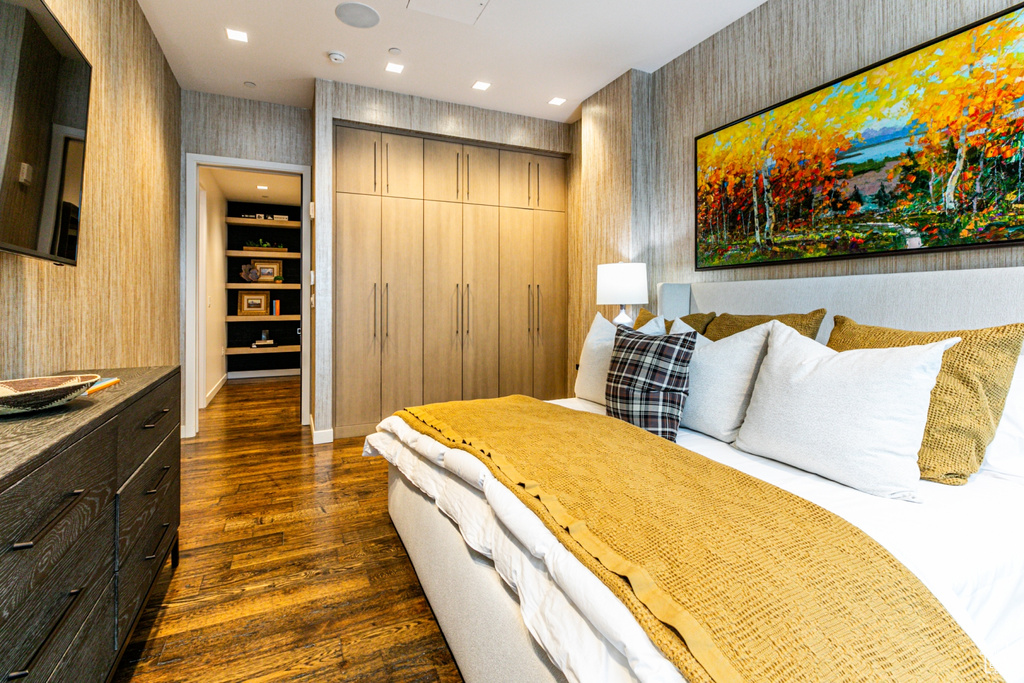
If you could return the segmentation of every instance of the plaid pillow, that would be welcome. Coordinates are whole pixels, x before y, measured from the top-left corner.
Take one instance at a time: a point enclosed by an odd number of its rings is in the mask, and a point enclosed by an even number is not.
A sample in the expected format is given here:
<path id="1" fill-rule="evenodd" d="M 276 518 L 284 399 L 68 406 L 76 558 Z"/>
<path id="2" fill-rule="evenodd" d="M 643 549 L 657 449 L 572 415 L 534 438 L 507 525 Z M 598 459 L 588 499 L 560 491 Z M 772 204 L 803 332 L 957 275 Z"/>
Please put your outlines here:
<path id="1" fill-rule="evenodd" d="M 681 413 L 688 392 L 689 364 L 695 346 L 696 332 L 679 335 L 653 336 L 638 333 L 621 324 L 616 333 L 606 388 L 607 414 L 630 423 L 674 442 L 678 430 Z"/>

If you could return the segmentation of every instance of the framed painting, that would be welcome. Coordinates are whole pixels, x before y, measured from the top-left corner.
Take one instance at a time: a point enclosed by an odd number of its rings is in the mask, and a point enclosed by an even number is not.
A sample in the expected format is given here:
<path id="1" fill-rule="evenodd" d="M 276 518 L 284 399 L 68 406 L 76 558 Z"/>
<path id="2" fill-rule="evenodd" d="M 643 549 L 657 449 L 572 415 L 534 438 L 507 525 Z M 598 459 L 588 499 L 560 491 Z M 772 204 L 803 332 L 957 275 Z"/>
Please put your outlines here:
<path id="1" fill-rule="evenodd" d="M 696 138 L 696 268 L 707 269 L 1021 243 L 1024 239 L 1024 8 L 1019 6 L 727 126 Z"/>
<path id="2" fill-rule="evenodd" d="M 265 316 L 269 315 L 269 311 L 270 291 L 249 291 L 247 290 L 238 292 L 238 298 L 237 315 L 242 316 Z"/>

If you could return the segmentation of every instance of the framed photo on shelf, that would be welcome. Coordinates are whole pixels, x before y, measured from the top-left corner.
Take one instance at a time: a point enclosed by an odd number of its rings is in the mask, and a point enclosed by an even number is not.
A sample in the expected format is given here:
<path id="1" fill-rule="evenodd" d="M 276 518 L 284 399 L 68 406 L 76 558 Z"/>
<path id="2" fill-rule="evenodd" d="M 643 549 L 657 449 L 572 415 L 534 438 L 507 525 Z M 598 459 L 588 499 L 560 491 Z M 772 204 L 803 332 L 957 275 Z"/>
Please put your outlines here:
<path id="1" fill-rule="evenodd" d="M 283 264 L 282 260 L 254 260 L 251 265 L 259 271 L 259 276 L 258 281 L 263 282 L 272 282 L 277 278 L 282 276 L 282 270 Z"/>
<path id="2" fill-rule="evenodd" d="M 239 291 L 238 298 L 237 315 L 242 316 L 265 316 L 269 315 L 270 291 Z"/>

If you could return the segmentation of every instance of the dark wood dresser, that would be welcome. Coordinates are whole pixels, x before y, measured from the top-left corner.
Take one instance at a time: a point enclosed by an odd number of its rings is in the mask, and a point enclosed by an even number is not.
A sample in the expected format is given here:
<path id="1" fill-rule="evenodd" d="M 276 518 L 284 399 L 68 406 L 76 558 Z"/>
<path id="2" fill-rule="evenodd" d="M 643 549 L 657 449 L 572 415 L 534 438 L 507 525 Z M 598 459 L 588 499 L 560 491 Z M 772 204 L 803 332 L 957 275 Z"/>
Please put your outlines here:
<path id="1" fill-rule="evenodd" d="M 0 417 L 0 681 L 102 681 L 110 679 L 168 553 L 176 567 L 180 510 L 180 373 L 177 367 L 90 371 L 105 377 L 120 377 L 121 383 L 53 410 L 24 416 Z"/>

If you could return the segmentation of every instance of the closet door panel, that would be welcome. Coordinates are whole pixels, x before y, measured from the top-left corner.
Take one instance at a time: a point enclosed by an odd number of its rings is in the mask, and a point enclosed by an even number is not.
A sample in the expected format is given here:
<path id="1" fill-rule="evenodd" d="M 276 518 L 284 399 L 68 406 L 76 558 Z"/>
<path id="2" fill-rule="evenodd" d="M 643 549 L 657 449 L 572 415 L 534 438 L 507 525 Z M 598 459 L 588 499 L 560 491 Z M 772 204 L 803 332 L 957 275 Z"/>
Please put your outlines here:
<path id="1" fill-rule="evenodd" d="M 463 376 L 462 397 L 467 400 L 498 397 L 499 390 L 499 207 L 464 204 L 463 209 L 463 243 L 462 247 L 464 280 L 463 303 Z"/>
<path id="2" fill-rule="evenodd" d="M 381 134 L 373 131 L 337 126 L 335 138 L 335 159 L 336 191 L 348 193 L 369 194 L 381 194 L 382 178 L 381 160 L 382 152 Z"/>
<path id="3" fill-rule="evenodd" d="M 459 203 L 426 201 L 424 205 L 424 243 L 430 245 L 430 253 L 425 259 L 423 271 L 424 302 L 423 341 L 423 403 L 430 403 L 463 399 L 463 348 L 464 344 L 463 305 L 465 294 L 463 283 L 463 205 Z"/>
<path id="4" fill-rule="evenodd" d="M 462 175 L 464 188 L 463 201 L 467 203 L 499 206 L 499 160 L 500 154 L 497 149 L 464 145 L 463 150 L 463 171 Z"/>
<path id="5" fill-rule="evenodd" d="M 382 312 L 382 416 L 388 416 L 401 408 L 423 404 L 423 201 L 385 197 L 382 201 L 382 271 L 383 291 Z"/>
<path id="6" fill-rule="evenodd" d="M 373 425 L 381 419 L 381 247 L 381 198 L 376 196 L 338 193 L 336 199 L 334 324 L 336 337 L 335 358 L 335 426 Z"/>
<path id="7" fill-rule="evenodd" d="M 405 135 L 382 134 L 383 154 L 383 187 L 382 194 L 386 196 L 417 199 L 423 199 L 423 181 L 424 139 Z"/>
<path id="8" fill-rule="evenodd" d="M 464 161 L 463 146 L 459 144 L 430 140 L 424 140 L 424 199 L 437 201 L 458 202 L 463 201 L 462 183 L 463 179 L 462 165 Z"/>
<path id="9" fill-rule="evenodd" d="M 532 187 L 536 180 L 533 176 L 533 156 L 526 153 L 511 152 L 502 150 L 499 154 L 499 202 L 501 207 L 520 208 L 530 208 L 533 202 L 535 191 Z"/>
<path id="10" fill-rule="evenodd" d="M 565 212 L 566 208 L 566 163 L 564 158 L 537 155 L 533 157 L 534 165 L 533 178 L 534 202 L 533 206 L 542 210 Z"/>
<path id="11" fill-rule="evenodd" d="M 520 394 L 533 395 L 533 351 L 532 347 L 534 318 L 533 251 L 533 212 L 527 209 L 500 208 L 499 220 L 499 395 Z"/>
<path id="12" fill-rule="evenodd" d="M 563 398 L 568 395 L 567 332 L 567 238 L 566 215 L 560 212 L 539 211 L 534 211 L 534 260 L 535 296 L 534 308 L 536 317 L 534 325 L 534 396 L 544 400 Z"/>

